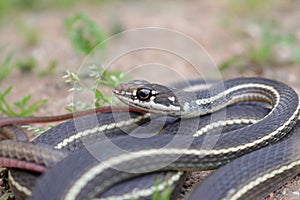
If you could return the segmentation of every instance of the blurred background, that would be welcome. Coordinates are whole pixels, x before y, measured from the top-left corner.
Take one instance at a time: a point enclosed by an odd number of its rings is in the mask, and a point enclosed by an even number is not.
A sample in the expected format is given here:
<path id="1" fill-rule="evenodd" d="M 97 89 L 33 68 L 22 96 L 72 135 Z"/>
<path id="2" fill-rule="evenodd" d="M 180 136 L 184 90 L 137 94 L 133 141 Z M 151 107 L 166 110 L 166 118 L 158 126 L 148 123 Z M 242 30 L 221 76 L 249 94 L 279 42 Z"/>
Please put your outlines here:
<path id="1" fill-rule="evenodd" d="M 178 0 L 169 1 L 147 0 L 141 1 L 125 0 L 121 1 L 93 0 L 1 0 L 0 5 L 0 109 L 1 115 L 46 115 L 57 114 L 84 109 L 89 107 L 86 103 L 72 101 L 75 92 L 84 90 L 81 83 L 83 78 L 75 74 L 87 56 L 97 44 L 115 34 L 131 29 L 151 26 L 171 29 L 183 33 L 202 45 L 218 68 L 224 79 L 241 76 L 262 76 L 283 81 L 300 91 L 300 25 L 300 3 L 296 0 L 267 0 L 263 1 L 253 0 L 188 1 Z M 138 56 L 130 57 L 112 70 L 104 73 L 101 80 L 96 83 L 110 88 L 123 76 L 122 72 L 133 60 L 142 59 Z M 273 194 L 268 198 L 277 199 L 286 199 L 299 198 L 300 190 L 300 181 L 296 180 L 288 186 Z M 102 90 L 92 87 L 94 97 L 93 102 L 96 107 L 112 101 L 107 89 Z M 91 69 L 91 73 L 86 76 L 95 80 L 99 78 L 97 69 Z M 149 41 L 153 38 L 143 38 Z"/>

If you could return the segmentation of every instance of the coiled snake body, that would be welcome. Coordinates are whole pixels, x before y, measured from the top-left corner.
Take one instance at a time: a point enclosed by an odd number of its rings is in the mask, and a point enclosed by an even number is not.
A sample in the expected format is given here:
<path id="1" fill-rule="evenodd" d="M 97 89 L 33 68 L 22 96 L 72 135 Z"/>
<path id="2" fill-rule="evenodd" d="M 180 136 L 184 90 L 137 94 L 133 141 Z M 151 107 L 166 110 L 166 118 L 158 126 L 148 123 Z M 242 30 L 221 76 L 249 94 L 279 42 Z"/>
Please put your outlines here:
<path id="1" fill-rule="evenodd" d="M 119 130 L 125 127 L 129 130 L 135 129 L 135 125 L 149 120 L 149 114 L 142 115 L 131 113 L 135 116 L 116 123 L 109 112 L 98 115 L 98 119 L 87 116 L 71 126 L 69 122 L 56 127 L 36 140 L 35 143 L 46 143 L 52 145 L 57 149 L 63 149 L 76 150 L 45 173 L 38 181 L 32 193 L 32 199 L 91 199 L 96 197 L 105 196 L 105 192 L 120 182 L 155 171 L 178 171 L 215 169 L 223 165 L 222 172 L 217 171 L 195 190 L 189 198 L 194 199 L 245 199 L 251 199 L 260 198 L 283 181 L 284 177 L 290 177 L 296 173 L 300 157 L 295 144 L 298 130 L 298 125 L 293 132 L 293 136 L 277 144 L 262 148 L 283 139 L 296 125 L 299 113 L 299 102 L 297 94 L 291 88 L 280 82 L 261 78 L 237 78 L 215 84 L 208 89 L 195 92 L 174 89 L 143 81 L 134 81 L 116 86 L 114 93 L 123 102 L 139 109 L 149 111 L 153 114 L 171 116 L 167 119 L 167 123 L 156 135 L 151 137 L 144 131 L 134 131 L 138 136 L 120 134 Z M 266 103 L 269 107 L 253 104 L 232 105 L 250 101 L 257 101 Z M 50 133 L 61 129 L 68 130 L 66 134 L 55 135 Z M 123 150 L 109 154 L 111 144 Z M 223 126 L 226 131 L 218 131 L 208 134 L 206 132 Z M 216 117 L 213 121 L 209 113 L 219 113 L 222 118 Z M 111 134 L 117 136 L 107 140 L 100 136 Z M 239 129 L 230 126 L 242 124 L 249 125 Z M 207 120 L 207 124 L 202 124 L 202 129 L 198 130 L 198 126 L 202 123 L 202 118 Z M 101 118 L 103 126 L 94 127 Z M 268 182 L 275 183 L 271 186 L 261 187 Z M 73 130 L 76 125 L 80 125 L 81 130 Z M 226 106 L 228 114 L 221 115 Z M 224 177 L 220 178 L 220 173 L 225 173 Z M 236 178 L 246 174 L 246 178 Z M 90 141 L 102 140 L 93 144 Z M 248 117 L 242 114 L 246 110 Z M 81 145 L 86 147 L 78 150 Z M 278 154 L 284 150 L 284 155 Z M 248 115 L 252 111 L 254 116 Z M 215 182 L 220 179 L 221 184 Z M 126 193 L 127 197 L 134 198 Z M 187 133 L 192 130 L 196 132 Z"/>

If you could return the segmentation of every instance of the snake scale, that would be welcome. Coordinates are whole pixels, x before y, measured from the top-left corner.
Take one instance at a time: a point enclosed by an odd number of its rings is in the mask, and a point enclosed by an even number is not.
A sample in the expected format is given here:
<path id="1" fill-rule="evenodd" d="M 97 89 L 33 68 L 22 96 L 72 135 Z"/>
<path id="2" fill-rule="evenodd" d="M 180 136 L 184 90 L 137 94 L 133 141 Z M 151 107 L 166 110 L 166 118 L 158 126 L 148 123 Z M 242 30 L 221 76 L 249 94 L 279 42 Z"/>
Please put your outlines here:
<path id="1" fill-rule="evenodd" d="M 35 182 L 36 173 L 32 173 L 14 169 L 10 171 L 12 184 L 21 198 L 28 196 L 32 199 L 86 199 L 103 198 L 120 199 L 149 198 L 153 192 L 153 185 L 158 178 L 163 179 L 161 184 L 170 185 L 175 189 L 184 178 L 184 172 L 194 170 L 206 170 L 220 168 L 210 176 L 190 195 L 190 199 L 246 199 L 259 199 L 296 174 L 300 164 L 297 137 L 299 130 L 297 123 L 299 112 L 299 102 L 297 94 L 289 86 L 277 81 L 261 78 L 237 78 L 214 84 L 206 90 L 188 91 L 181 89 L 177 89 L 143 81 L 133 81 L 116 86 L 114 93 L 120 100 L 129 105 L 136 108 L 135 112 L 116 111 L 84 116 L 61 124 L 49 130 L 31 143 L 34 147 L 46 145 L 54 147 L 53 151 L 65 152 L 61 161 L 53 166 L 49 165 L 49 169 Z M 123 151 L 113 151 L 112 144 Z M 190 87 L 196 86 L 197 82 L 190 81 Z M 138 110 L 149 111 L 150 113 L 137 113 Z M 280 142 L 287 134 L 292 136 Z M 146 128 L 140 128 L 149 124 L 153 125 Z M 31 181 L 28 185 L 21 185 L 22 179 L 24 184 Z M 175 193 L 171 198 L 177 198 Z M 140 185 L 147 185 L 143 189 Z"/>

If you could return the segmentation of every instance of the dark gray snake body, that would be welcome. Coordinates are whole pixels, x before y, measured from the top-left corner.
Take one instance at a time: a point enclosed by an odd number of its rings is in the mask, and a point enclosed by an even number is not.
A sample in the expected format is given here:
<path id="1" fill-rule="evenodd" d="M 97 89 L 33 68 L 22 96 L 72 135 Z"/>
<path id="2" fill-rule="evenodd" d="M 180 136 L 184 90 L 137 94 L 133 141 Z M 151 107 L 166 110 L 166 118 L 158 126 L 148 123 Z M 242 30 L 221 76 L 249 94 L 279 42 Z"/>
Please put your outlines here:
<path id="1" fill-rule="evenodd" d="M 299 101 L 295 92 L 290 88 L 282 83 L 265 79 L 251 78 L 227 80 L 223 85 L 214 86 L 208 91 L 198 93 L 194 96 L 189 98 L 189 104 L 184 104 L 187 93 L 176 90 L 165 89 L 165 100 L 157 100 L 156 93 L 152 92 L 148 102 L 154 113 L 164 113 L 163 108 L 172 108 L 171 115 L 181 113 L 184 118 L 180 119 L 172 117 L 158 117 L 149 122 L 149 118 L 133 112 L 130 118 L 121 112 L 117 113 L 124 122 L 114 126 L 107 126 L 115 121 L 110 112 L 99 114 L 95 117 L 91 115 L 66 122 L 51 129 L 43 135 L 36 139 L 34 143 L 42 143 L 54 146 L 58 149 L 67 149 L 74 152 L 40 177 L 33 192 L 32 199 L 90 199 L 96 197 L 114 196 L 122 187 L 127 190 L 119 192 L 119 196 L 139 186 L 144 181 L 150 181 L 149 188 L 158 177 L 165 177 L 165 172 L 156 175 L 152 174 L 139 178 L 142 174 L 148 174 L 153 171 L 198 170 L 215 169 L 241 156 L 242 162 L 239 158 L 224 167 L 229 176 L 233 175 L 238 177 L 241 175 L 240 170 L 230 168 L 231 165 L 243 165 L 245 160 L 243 155 L 255 157 L 250 152 L 276 142 L 283 138 L 295 126 L 299 112 Z M 218 193 L 206 196 L 200 191 L 205 191 L 207 186 L 201 187 L 190 197 L 193 199 L 206 198 L 218 199 L 232 195 L 243 190 L 235 189 L 233 182 L 224 182 L 224 186 L 218 187 Z M 146 139 L 148 133 L 142 129 L 136 129 L 137 125 L 165 120 L 167 123 L 153 136 Z M 111 143 L 120 148 L 128 152 L 109 155 L 107 145 Z M 105 166 L 91 151 L 97 152 L 110 164 L 112 168 Z M 208 185 L 213 185 L 219 176 L 217 170 L 207 181 Z M 207 139 L 215 142 L 213 147 L 209 150 L 200 146 L 207 143 Z M 189 119 L 197 113 L 195 108 L 200 105 L 203 116 Z M 205 131 L 198 136 L 192 138 L 193 131 L 206 127 Z M 268 108 L 265 104 L 247 103 L 236 103 L 242 101 L 262 101 L 268 103 Z M 271 160 L 272 155 L 267 154 L 257 158 L 260 163 L 262 159 Z M 216 124 L 216 130 L 211 128 L 208 124 L 219 121 L 226 124 Z M 273 187 L 258 192 L 254 192 L 260 195 L 264 192 L 270 192 Z M 222 109 L 225 105 L 226 98 L 230 102 L 227 106 L 225 114 Z M 286 145 L 279 143 L 277 149 L 284 150 Z M 230 120 L 238 122 L 235 124 L 227 124 L 223 121 Z M 280 179 L 277 184 L 282 182 L 284 174 L 278 172 Z M 135 178 L 127 183 L 131 186 L 126 188 L 124 181 Z M 249 172 L 257 181 L 257 169 L 255 173 Z M 277 158 L 276 163 L 281 164 L 286 161 Z M 120 86 L 116 89 L 131 89 L 131 87 Z M 164 104 L 159 109 L 153 108 L 156 104 Z M 211 121 L 210 112 L 213 112 L 215 121 Z M 258 122 L 247 127 L 252 119 Z M 229 92 L 218 96 L 222 89 Z M 140 98 L 137 102 L 133 96 L 133 104 L 140 103 Z M 261 149 L 267 151 L 275 145 Z M 86 129 L 92 129 L 91 134 L 87 134 Z M 287 150 L 287 154 L 294 151 L 291 144 L 291 150 Z M 179 96 L 179 100 L 174 100 L 172 96 Z M 147 102 L 139 108 L 144 108 L 148 106 Z M 228 169 L 235 170 L 237 173 L 230 173 Z M 131 132 L 136 134 L 132 136 L 126 134 Z M 245 186 L 241 179 L 238 183 Z M 291 162 L 293 158 L 289 158 L 286 162 Z M 134 118 L 140 119 L 135 121 L 129 121 Z M 241 195 L 248 194 L 251 189 Z M 193 101 L 201 98 L 203 101 Z M 168 147 L 171 141 L 175 143 Z M 255 165 L 256 161 L 253 162 L 252 170 Z M 147 90 L 143 90 L 142 94 L 144 95 Z M 297 134 L 297 127 L 293 132 Z M 118 170 L 118 168 L 125 169 L 125 171 Z M 95 124 L 99 129 L 94 129 Z M 160 86 L 154 84 L 154 88 Z M 266 169 L 270 165 L 264 165 Z M 149 84 L 146 89 L 153 85 Z M 270 168 L 277 165 L 274 163 Z M 238 105 L 229 106 L 234 103 Z M 268 178 L 264 181 L 272 180 Z"/>

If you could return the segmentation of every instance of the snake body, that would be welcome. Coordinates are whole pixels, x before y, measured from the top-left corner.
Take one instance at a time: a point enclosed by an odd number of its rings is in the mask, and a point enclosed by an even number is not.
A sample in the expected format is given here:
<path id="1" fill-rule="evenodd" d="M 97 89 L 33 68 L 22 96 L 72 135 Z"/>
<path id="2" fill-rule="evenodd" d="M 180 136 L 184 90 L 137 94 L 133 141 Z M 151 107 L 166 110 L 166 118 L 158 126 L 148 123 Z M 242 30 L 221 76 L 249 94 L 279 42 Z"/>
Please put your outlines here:
<path id="1" fill-rule="evenodd" d="M 127 130 L 136 128 L 137 124 L 128 124 L 127 127 L 122 126 L 122 129 L 114 127 L 115 128 L 103 130 L 103 128 L 110 124 L 117 123 L 116 120 L 111 113 L 100 113 L 96 115 L 96 120 L 94 115 L 90 115 L 65 122 L 49 130 L 37 138 L 33 141 L 36 145 L 42 143 L 51 146 L 58 147 L 60 143 L 73 136 L 82 133 L 81 137 L 70 142 L 66 142 L 66 145 L 62 149 L 73 152 L 83 147 L 88 142 L 100 141 L 109 138 L 113 138 L 122 135 L 126 135 L 124 128 Z M 151 196 L 155 189 L 154 184 L 158 178 L 168 181 L 170 177 L 176 180 L 176 178 L 182 179 L 175 174 L 171 176 L 170 174 L 161 173 L 138 178 L 127 183 L 118 185 L 105 192 L 104 197 L 116 196 L 120 198 L 126 196 L 130 198 L 137 197 Z M 227 108 L 226 117 L 227 124 L 221 124 L 216 121 L 215 125 L 217 126 L 221 125 L 222 131 L 227 132 L 244 126 L 253 123 L 262 118 L 267 114 L 269 109 L 249 104 L 245 104 Z M 19 188 L 14 190 L 18 197 L 18 199 L 23 199 L 27 196 L 31 196 L 31 189 L 33 185 L 35 185 L 37 175 L 19 170 L 13 170 L 10 177 L 14 180 L 12 184 L 18 184 Z M 189 123 L 189 125 L 199 127 L 199 133 L 204 134 L 211 133 L 216 127 L 211 125 L 211 116 L 206 114 L 200 121 L 196 120 L 199 124 L 195 125 L 193 120 L 187 119 L 183 119 Z M 177 133 L 181 123 L 179 119 L 174 119 L 165 125 L 167 126 L 159 134 L 173 133 Z M 130 117 L 139 123 L 143 123 L 147 122 L 147 118 L 139 118 L 143 115 L 136 113 L 131 113 Z M 126 112 L 114 112 L 114 114 L 120 122 L 129 120 Z M 89 134 L 83 134 L 84 131 L 91 133 Z M 185 130 L 188 132 L 192 131 L 192 127 L 190 130 Z M 99 131 L 92 131 L 96 128 Z M 235 112 L 239 109 L 239 113 Z M 138 192 L 136 188 L 140 188 Z M 246 121 L 239 121 L 243 119 Z M 167 187 L 167 185 L 161 188 Z M 171 184 L 172 179 L 169 183 Z"/>
<path id="2" fill-rule="evenodd" d="M 136 125 L 144 122 L 149 123 L 149 114 L 144 115 L 138 114 L 126 120 L 115 122 L 110 113 L 99 114 L 96 119 L 90 116 L 83 117 L 57 126 L 35 140 L 36 145 L 43 143 L 53 146 L 57 149 L 66 149 L 70 151 L 75 151 L 45 173 L 38 181 L 32 193 L 32 199 L 90 199 L 96 197 L 113 196 L 113 192 L 105 194 L 109 190 L 114 191 L 113 186 L 119 183 L 135 177 L 155 171 L 200 170 L 215 169 L 235 159 L 242 164 L 246 161 L 239 161 L 239 157 L 278 141 L 288 134 L 295 125 L 299 114 L 299 102 L 297 94 L 291 88 L 280 82 L 261 78 L 238 78 L 215 84 L 207 90 L 195 91 L 185 91 L 143 81 L 135 81 L 118 85 L 113 91 L 120 100 L 139 109 L 149 111 L 153 114 L 168 115 L 167 123 L 156 135 L 149 138 L 149 133 L 135 129 Z M 239 189 L 231 190 L 227 187 L 225 191 L 230 193 L 220 193 L 228 199 L 241 198 L 251 190 Z M 269 104 L 268 108 L 252 105 L 232 105 L 243 101 L 259 101 Z M 227 106 L 228 115 L 210 121 L 211 117 L 209 113 L 222 113 Z M 106 152 L 112 143 L 127 152 L 117 152 L 110 154 Z M 201 186 L 191 197 L 191 199 L 198 199 L 203 196 Z M 122 127 L 126 127 L 136 133 L 139 137 L 124 134 Z M 254 113 L 252 117 L 242 116 L 243 109 Z M 236 183 L 245 187 L 249 187 L 241 179 Z M 216 178 L 210 178 L 207 182 L 212 185 Z M 132 181 L 133 185 L 129 190 L 133 189 L 139 181 Z M 254 182 L 259 179 L 257 174 L 253 173 Z M 215 128 L 224 127 L 224 130 L 214 132 Z M 173 177 L 179 176 L 183 173 L 173 173 Z M 205 146 L 208 140 L 213 146 Z M 270 188 L 258 193 L 270 192 Z M 240 175 L 239 170 L 235 170 L 238 177 Z M 271 180 L 267 177 L 262 183 Z M 252 122 L 256 124 L 244 127 Z M 282 178 L 284 173 L 277 173 Z M 284 162 L 277 160 L 278 165 Z M 290 162 L 294 159 L 287 159 L 286 162 Z M 204 128 L 199 132 L 198 127 Z M 77 126 L 83 130 L 76 130 Z M 279 142 L 279 149 L 283 148 Z M 237 126 L 243 127 L 237 130 Z M 161 120 L 158 118 L 151 121 Z M 215 198 L 220 199 L 221 195 Z M 103 137 L 108 135 L 108 139 Z M 98 162 L 101 157 L 102 162 Z M 297 166 L 297 162 L 292 164 Z M 72 165 L 72 170 L 68 168 Z M 242 196 L 237 196 L 242 192 Z M 97 153 L 92 155 L 91 152 Z"/>
<path id="3" fill-rule="evenodd" d="M 275 190 L 297 175 L 300 170 L 300 127 L 298 122 L 290 137 L 278 143 L 269 146 L 241 157 L 220 168 L 213 173 L 199 185 L 199 187 L 190 196 L 191 199 L 197 199 L 197 197 L 201 197 L 201 199 L 209 199 L 213 200 L 224 199 L 229 199 L 233 200 L 238 199 L 262 199 L 269 193 Z"/>

